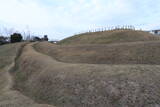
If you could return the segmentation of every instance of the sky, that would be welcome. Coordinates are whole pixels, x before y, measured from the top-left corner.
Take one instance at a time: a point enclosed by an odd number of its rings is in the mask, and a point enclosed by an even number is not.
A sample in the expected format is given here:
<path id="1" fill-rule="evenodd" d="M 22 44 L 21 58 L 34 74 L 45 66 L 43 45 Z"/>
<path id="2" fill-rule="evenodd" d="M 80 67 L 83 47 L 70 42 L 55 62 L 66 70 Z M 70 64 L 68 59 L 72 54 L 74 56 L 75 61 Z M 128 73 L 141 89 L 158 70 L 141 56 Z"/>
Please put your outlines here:
<path id="1" fill-rule="evenodd" d="M 13 29 L 17 31 L 22 32 L 22 31 L 26 32 L 30 31 L 34 35 L 41 36 L 47 34 L 50 39 L 56 40 L 60 40 L 67 37 L 72 36 L 75 34 L 98 28 L 106 27 L 110 27 L 120 25 L 132 25 L 139 29 L 149 30 L 154 29 L 160 29 L 160 0 L 103 0 L 0 0 L 0 31 L 4 31 L 4 28 Z"/>

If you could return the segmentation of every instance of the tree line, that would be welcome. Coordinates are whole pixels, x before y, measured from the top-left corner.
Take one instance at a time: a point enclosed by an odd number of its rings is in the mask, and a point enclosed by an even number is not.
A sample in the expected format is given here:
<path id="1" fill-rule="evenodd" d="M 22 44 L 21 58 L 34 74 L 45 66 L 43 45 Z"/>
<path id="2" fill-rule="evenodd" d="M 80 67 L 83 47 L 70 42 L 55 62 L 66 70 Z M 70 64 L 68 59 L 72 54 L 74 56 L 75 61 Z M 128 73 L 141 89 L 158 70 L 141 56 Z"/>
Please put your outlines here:
<path id="1" fill-rule="evenodd" d="M 25 41 L 35 42 L 36 41 L 48 41 L 48 36 L 46 35 L 45 34 L 43 38 L 41 38 L 37 36 L 31 36 L 33 37 L 28 40 L 24 40 L 22 34 L 20 33 L 14 33 L 9 36 L 11 37 L 0 36 L 0 45 L 6 44 L 9 43 L 13 43 Z"/>
<path id="2" fill-rule="evenodd" d="M 39 36 L 35 36 L 35 34 L 30 31 L 29 28 L 30 27 L 26 27 L 24 30 L 20 31 L 17 31 L 17 30 L 13 28 L 9 28 L 1 26 L 0 29 L 0 45 L 6 44 L 8 43 L 12 43 L 26 41 L 34 42 L 35 41 L 48 41 L 48 37 L 47 35 L 43 35 L 45 36 L 41 38 L 39 34 Z"/>

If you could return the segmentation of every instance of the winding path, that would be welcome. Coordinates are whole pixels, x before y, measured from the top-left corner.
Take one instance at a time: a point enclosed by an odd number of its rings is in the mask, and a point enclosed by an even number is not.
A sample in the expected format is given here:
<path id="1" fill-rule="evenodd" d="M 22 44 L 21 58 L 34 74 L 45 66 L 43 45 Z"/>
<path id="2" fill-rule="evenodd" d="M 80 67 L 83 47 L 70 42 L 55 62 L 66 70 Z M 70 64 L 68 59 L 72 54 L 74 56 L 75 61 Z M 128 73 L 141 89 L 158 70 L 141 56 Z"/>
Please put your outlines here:
<path id="1" fill-rule="evenodd" d="M 12 62 L 12 64 L 8 65 L 1 69 L 0 70 L 0 107 L 54 107 L 46 104 L 37 104 L 36 102 L 29 98 L 25 96 L 21 93 L 18 91 L 12 89 L 14 82 L 14 81 L 11 74 L 8 72 L 15 66 L 15 62 Z M 22 52 L 23 51 L 23 47 L 22 49 L 18 52 Z M 16 54 L 19 56 L 20 56 L 21 53 Z M 29 45 L 28 43 L 26 46 Z M 17 58 L 17 57 L 18 56 L 14 57 Z"/>

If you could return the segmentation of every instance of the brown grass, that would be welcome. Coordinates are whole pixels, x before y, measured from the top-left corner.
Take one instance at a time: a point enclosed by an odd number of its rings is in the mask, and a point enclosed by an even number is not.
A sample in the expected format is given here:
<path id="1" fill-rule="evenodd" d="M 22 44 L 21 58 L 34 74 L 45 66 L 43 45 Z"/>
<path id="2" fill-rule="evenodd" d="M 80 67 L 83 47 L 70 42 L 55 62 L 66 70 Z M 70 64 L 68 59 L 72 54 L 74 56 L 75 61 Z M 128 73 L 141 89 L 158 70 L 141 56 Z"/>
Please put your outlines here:
<path id="1" fill-rule="evenodd" d="M 15 57 L 16 57 L 16 55 L 22 44 L 18 43 L 19 44 L 13 44 L 0 46 L 0 68 L 2 68 L 6 66 L 7 65 L 11 64 L 13 62 Z"/>
<path id="2" fill-rule="evenodd" d="M 160 74 L 160 65 L 117 65 L 95 64 L 73 64 L 58 62 L 53 58 L 49 56 L 39 53 L 34 50 L 31 45 L 25 46 L 25 48 L 19 60 L 18 59 L 19 66 L 17 66 L 17 71 L 15 74 L 16 83 L 15 86 L 16 89 L 22 91 L 25 95 L 29 96 L 40 103 L 46 103 L 54 105 L 58 107 L 153 107 L 160 106 Z M 48 45 L 42 44 L 45 45 L 48 50 Z M 43 49 L 42 52 L 45 53 Z"/>
<path id="3" fill-rule="evenodd" d="M 36 45 L 30 44 L 26 45 L 22 51 L 21 48 L 22 44 L 7 45 L 0 47 L 0 97 L 0 107 L 54 107 L 49 105 L 55 105 L 58 107 L 156 107 L 160 106 L 160 63 L 159 50 L 160 44 L 159 37 L 140 31 L 134 31 L 127 30 L 123 31 L 112 31 L 83 34 L 69 38 L 60 42 L 60 46 L 47 43 L 37 43 Z M 11 69 L 15 59 L 16 59 L 16 63 L 11 76 L 8 71 Z M 67 43 L 67 47 L 63 45 Z"/>
<path id="4" fill-rule="evenodd" d="M 156 64 L 160 65 L 160 41 L 149 41 L 147 42 L 135 42 L 129 43 L 131 42 L 125 43 L 121 43 L 106 45 L 92 45 L 66 46 L 62 46 L 50 44 L 46 42 L 37 44 L 38 45 L 34 47 L 39 51 L 49 55 L 56 59 L 56 60 L 69 63 L 80 63 L 99 64 L 152 64 L 150 65 Z"/>
<path id="5" fill-rule="evenodd" d="M 112 31 L 99 32 L 87 33 L 81 34 L 70 37 L 63 40 L 58 43 L 58 44 L 63 45 L 71 45 L 88 44 L 104 44 L 119 43 L 130 42 L 143 41 L 160 40 L 160 37 L 159 37 L 155 35 L 153 35 L 147 32 L 142 31 L 126 30 L 114 30 Z"/>
<path id="6" fill-rule="evenodd" d="M 15 43 L 17 44 L 12 44 L 1 46 L 0 47 L 0 107 L 52 107 L 54 106 L 45 105 L 41 105 L 36 103 L 31 99 L 25 96 L 21 93 L 18 91 L 12 89 L 14 82 L 10 73 L 8 72 L 14 69 L 12 69 L 14 66 L 14 61 L 16 57 L 25 43 Z"/>

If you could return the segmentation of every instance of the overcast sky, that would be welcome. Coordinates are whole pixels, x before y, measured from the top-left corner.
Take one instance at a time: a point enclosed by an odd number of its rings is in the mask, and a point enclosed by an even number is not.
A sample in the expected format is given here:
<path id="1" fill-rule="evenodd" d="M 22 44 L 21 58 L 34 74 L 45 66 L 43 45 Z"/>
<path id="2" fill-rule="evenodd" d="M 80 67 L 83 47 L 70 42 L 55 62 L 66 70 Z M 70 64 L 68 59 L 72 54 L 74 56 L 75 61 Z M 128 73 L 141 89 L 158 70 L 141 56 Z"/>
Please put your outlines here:
<path id="1" fill-rule="evenodd" d="M 20 31 L 28 29 L 36 35 L 48 34 L 49 38 L 54 39 L 62 39 L 72 35 L 76 33 L 81 32 L 100 27 L 104 27 L 120 25 L 133 25 L 138 28 L 147 29 L 156 29 L 160 28 L 160 0 L 0 0 L 0 28 L 5 27 L 10 28 L 14 28 Z"/>

